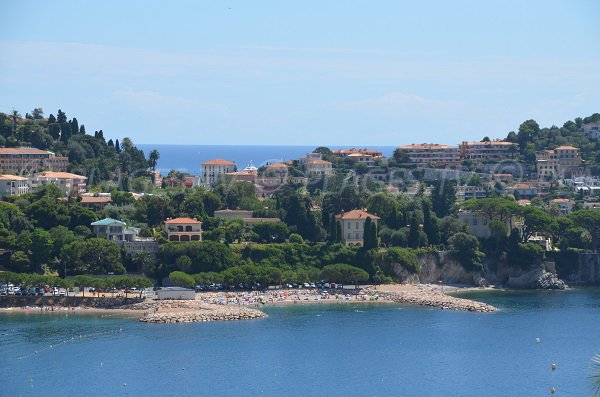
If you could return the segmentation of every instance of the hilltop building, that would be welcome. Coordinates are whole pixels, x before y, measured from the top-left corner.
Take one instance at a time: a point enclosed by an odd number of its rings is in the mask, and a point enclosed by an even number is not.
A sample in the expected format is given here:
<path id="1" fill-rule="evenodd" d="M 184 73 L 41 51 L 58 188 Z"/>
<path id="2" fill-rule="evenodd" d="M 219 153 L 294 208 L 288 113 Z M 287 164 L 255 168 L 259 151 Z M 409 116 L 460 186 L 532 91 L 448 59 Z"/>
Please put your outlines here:
<path id="1" fill-rule="evenodd" d="M 499 140 L 492 140 L 494 141 L 472 142 L 463 141 L 459 146 L 460 155 L 463 159 L 478 160 L 501 160 L 514 158 L 518 150 L 515 144 L 511 142 L 507 142 Z"/>
<path id="2" fill-rule="evenodd" d="M 43 171 L 65 171 L 69 163 L 67 157 L 56 156 L 53 152 L 32 148 L 18 147 L 20 148 L 0 148 L 0 172 L 7 173 L 25 175 L 29 175 L 36 172 Z"/>
<path id="3" fill-rule="evenodd" d="M 545 150 L 536 154 L 537 166 L 538 178 L 570 178 L 583 175 L 584 171 L 581 158 L 578 149 L 572 146 L 561 146 L 551 150 Z"/>
<path id="4" fill-rule="evenodd" d="M 397 151 L 412 163 L 421 164 L 455 165 L 461 163 L 461 157 L 458 148 L 446 145 L 436 144 L 424 144 L 412 144 L 398 147 Z"/>

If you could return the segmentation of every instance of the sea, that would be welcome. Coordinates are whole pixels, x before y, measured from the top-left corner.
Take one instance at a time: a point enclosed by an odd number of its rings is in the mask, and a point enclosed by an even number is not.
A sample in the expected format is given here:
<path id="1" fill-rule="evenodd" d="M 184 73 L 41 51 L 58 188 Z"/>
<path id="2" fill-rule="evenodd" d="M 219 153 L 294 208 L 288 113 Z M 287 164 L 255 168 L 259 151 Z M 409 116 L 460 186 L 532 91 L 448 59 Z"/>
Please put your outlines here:
<path id="1" fill-rule="evenodd" d="M 257 167 L 270 163 L 298 159 L 315 150 L 319 146 L 256 145 L 177 145 L 155 144 L 136 144 L 138 148 L 143 150 L 146 156 L 154 149 L 158 150 L 160 154 L 157 167 L 164 176 L 171 170 L 176 170 L 193 174 L 200 174 L 201 162 L 213 159 L 220 158 L 235 162 L 239 170 L 244 168 L 251 163 Z M 380 150 L 387 157 L 392 156 L 396 146 L 369 146 L 368 149 Z M 349 146 L 328 146 L 331 150 L 347 148 Z"/>
<path id="2" fill-rule="evenodd" d="M 0 396 L 319 396 L 549 396 L 553 387 L 556 396 L 592 396 L 592 357 L 600 351 L 600 288 L 579 288 L 566 291 L 478 291 L 466 295 L 499 307 L 496 313 L 459 312 L 394 304 L 312 304 L 263 307 L 270 317 L 257 320 L 185 324 L 145 324 L 127 316 L 68 313 L 0 313 Z"/>

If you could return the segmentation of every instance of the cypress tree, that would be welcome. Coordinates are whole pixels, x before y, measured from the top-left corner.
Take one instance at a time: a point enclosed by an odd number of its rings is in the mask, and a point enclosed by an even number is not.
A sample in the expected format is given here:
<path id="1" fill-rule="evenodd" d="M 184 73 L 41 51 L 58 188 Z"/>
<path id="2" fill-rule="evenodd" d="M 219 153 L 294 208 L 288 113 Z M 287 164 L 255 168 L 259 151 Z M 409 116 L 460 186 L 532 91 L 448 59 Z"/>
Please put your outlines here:
<path id="1" fill-rule="evenodd" d="M 419 226 L 418 221 L 415 215 L 411 216 L 410 227 L 408 238 L 408 246 L 412 248 L 418 248 L 420 244 L 420 239 Z"/>
<path id="2" fill-rule="evenodd" d="M 363 237 L 363 248 L 368 249 L 372 248 L 373 243 L 371 233 L 371 225 L 372 221 L 370 217 L 367 217 L 367 218 L 364 224 Z"/>

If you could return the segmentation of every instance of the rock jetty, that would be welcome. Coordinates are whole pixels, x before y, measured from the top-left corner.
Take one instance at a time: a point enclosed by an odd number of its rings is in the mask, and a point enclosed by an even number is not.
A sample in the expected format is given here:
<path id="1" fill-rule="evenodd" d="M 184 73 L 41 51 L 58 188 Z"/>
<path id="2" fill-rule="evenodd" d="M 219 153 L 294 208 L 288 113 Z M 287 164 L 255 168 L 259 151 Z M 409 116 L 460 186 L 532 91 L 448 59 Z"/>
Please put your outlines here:
<path id="1" fill-rule="evenodd" d="M 162 301 L 148 301 L 125 306 L 122 307 L 123 309 L 143 311 L 143 315 L 139 321 L 147 323 L 183 323 L 240 320 L 245 320 L 263 318 L 268 316 L 260 310 L 241 306 L 227 305 L 207 304 L 197 300 L 164 300 Z"/>
<path id="2" fill-rule="evenodd" d="M 468 299 L 459 298 L 445 294 L 442 290 L 435 288 L 428 288 L 421 286 L 407 286 L 407 288 L 403 288 L 396 290 L 377 290 L 373 288 L 367 288 L 368 294 L 376 296 L 380 299 L 406 304 L 410 304 L 434 307 L 446 310 L 466 311 L 477 312 L 492 312 L 497 311 L 495 307 L 484 303 Z"/>

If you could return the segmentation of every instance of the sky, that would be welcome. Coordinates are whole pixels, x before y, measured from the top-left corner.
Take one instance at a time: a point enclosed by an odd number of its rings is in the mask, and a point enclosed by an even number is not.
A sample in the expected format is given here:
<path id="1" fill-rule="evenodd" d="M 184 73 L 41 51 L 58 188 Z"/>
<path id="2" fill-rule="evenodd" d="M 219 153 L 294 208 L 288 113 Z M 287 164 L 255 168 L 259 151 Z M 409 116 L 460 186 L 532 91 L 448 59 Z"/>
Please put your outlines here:
<path id="1" fill-rule="evenodd" d="M 600 111 L 600 2 L 595 0 L 545 1 L 428 1 L 244 1 L 73 1 L 3 1 L 0 28 L 0 112 L 20 111 L 23 115 L 36 107 L 43 107 L 46 116 L 60 109 L 91 131 L 102 129 L 106 137 L 130 137 L 136 143 L 174 144 L 337 145 L 362 146 L 435 142 L 455 145 L 464 140 L 479 140 L 485 136 L 502 138 L 526 119 L 534 119 L 542 126 L 561 125 L 566 121 Z"/>

